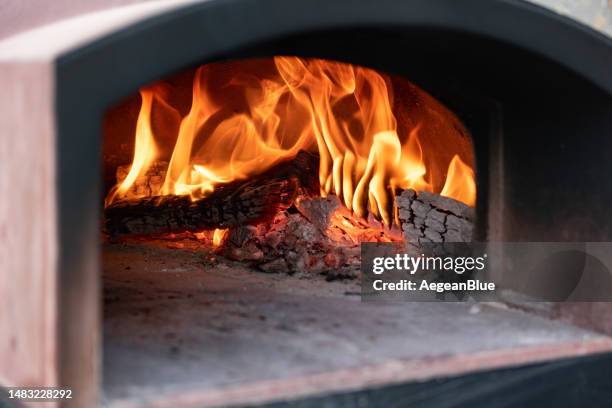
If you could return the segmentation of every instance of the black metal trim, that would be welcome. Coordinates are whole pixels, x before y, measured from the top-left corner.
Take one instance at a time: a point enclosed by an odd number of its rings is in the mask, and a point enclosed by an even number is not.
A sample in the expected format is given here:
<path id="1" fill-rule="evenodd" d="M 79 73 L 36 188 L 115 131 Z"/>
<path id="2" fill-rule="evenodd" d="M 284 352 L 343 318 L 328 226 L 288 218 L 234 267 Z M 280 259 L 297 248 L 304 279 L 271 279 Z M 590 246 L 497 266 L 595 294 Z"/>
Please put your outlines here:
<path id="1" fill-rule="evenodd" d="M 316 396 L 293 400 L 247 406 L 262 408 L 314 408 L 318 407 L 351 408 L 355 407 L 382 408 L 469 408 L 510 407 L 536 408 L 547 407 L 563 408 L 568 407 L 589 408 L 609 407 L 612 400 L 612 382 L 609 375 L 609 368 L 612 364 L 612 354 L 601 354 L 587 357 L 560 360 L 509 368 L 490 370 L 459 376 L 426 381 L 392 385 L 381 387 Z"/>

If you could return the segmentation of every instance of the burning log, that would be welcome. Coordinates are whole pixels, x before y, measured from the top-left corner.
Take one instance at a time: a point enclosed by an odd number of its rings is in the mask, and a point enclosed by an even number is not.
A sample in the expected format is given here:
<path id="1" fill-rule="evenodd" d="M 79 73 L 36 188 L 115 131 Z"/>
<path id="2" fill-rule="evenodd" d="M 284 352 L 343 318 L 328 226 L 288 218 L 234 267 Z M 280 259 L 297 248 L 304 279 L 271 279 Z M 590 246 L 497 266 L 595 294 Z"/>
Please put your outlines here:
<path id="1" fill-rule="evenodd" d="M 247 263 L 263 272 L 302 273 L 322 273 L 330 279 L 358 277 L 360 268 L 360 242 L 391 242 L 404 240 L 409 245 L 418 245 L 430 242 L 471 242 L 474 211 L 469 206 L 450 198 L 427 192 L 417 193 L 413 190 L 407 190 L 395 199 L 402 231 L 387 228 L 373 220 L 362 220 L 345 208 L 337 196 L 319 197 L 299 197 L 293 205 L 298 212 L 285 211 L 279 212 L 272 221 L 252 226 L 242 226 L 231 230 L 218 252 L 230 259 Z"/>
<path id="2" fill-rule="evenodd" d="M 290 207 L 300 192 L 308 195 L 318 190 L 318 157 L 301 151 L 293 160 L 281 163 L 261 174 L 248 180 L 242 180 L 219 186 L 207 197 L 193 202 L 189 196 L 159 196 L 122 200 L 111 204 L 105 211 L 105 229 L 111 236 L 132 235 L 154 235 L 167 233 L 196 232 L 206 229 L 225 228 L 257 224 L 273 218 L 277 213 Z"/>
<path id="3" fill-rule="evenodd" d="M 285 211 L 281 212 L 270 222 L 252 226 L 243 226 L 231 230 L 219 252 L 227 258 L 247 263 L 264 272 L 323 274 L 329 279 L 348 278 L 355 278 L 359 276 L 360 264 L 360 242 L 387 242 L 398 239 L 380 225 L 370 225 L 364 220 L 358 218 L 343 206 L 339 198 L 333 195 L 326 197 L 299 197 L 294 204 L 297 212 Z"/>
<path id="4" fill-rule="evenodd" d="M 405 241 L 414 244 L 452 242 L 468 242 L 472 240 L 474 213 L 474 209 L 454 199 L 427 192 L 418 193 L 410 189 L 402 192 L 400 196 L 396 197 L 396 204 L 398 212 L 398 217 Z"/>
<path id="5" fill-rule="evenodd" d="M 163 161 L 152 164 L 145 174 L 137 178 L 125 195 L 126 200 L 138 197 L 151 197 L 158 196 L 161 190 L 168 166 L 168 162 Z M 118 185 L 126 179 L 131 167 L 130 165 L 122 165 L 117 167 L 116 174 L 116 179 Z"/>
<path id="6" fill-rule="evenodd" d="M 342 244 L 359 244 L 362 242 L 381 242 L 402 241 L 401 232 L 395 227 L 391 229 L 385 228 L 382 222 L 378 220 L 371 214 L 365 219 L 359 217 L 344 206 L 338 197 L 334 195 L 324 197 L 300 199 L 296 200 L 295 207 L 307 220 L 316 226 L 332 240 Z"/>
<path id="7" fill-rule="evenodd" d="M 242 226 L 231 230 L 219 252 L 227 258 L 247 263 L 260 271 L 270 273 L 325 274 L 328 279 L 349 278 L 354 278 L 359 275 L 360 261 L 360 248 L 358 244 L 334 241 L 326 233 L 321 224 L 317 225 L 300 213 L 291 213 L 284 211 L 277 214 L 275 218 L 269 223 L 263 223 L 256 226 Z M 320 200 L 319 197 L 311 200 Z"/>

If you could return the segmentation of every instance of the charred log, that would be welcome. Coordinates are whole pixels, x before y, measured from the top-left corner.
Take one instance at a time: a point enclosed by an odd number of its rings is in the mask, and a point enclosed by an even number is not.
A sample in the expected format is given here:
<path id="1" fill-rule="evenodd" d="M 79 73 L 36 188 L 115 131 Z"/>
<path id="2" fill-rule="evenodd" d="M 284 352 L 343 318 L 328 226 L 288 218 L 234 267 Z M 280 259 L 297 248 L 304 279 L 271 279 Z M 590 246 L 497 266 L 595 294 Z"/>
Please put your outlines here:
<path id="1" fill-rule="evenodd" d="M 220 248 L 220 253 L 226 257 L 237 261 L 246 262 L 257 269 L 266 272 L 324 274 L 328 279 L 355 278 L 359 276 L 360 264 L 360 242 L 387 242 L 395 240 L 389 230 L 367 224 L 365 220 L 361 220 L 344 207 L 338 197 L 331 195 L 327 197 L 300 197 L 294 204 L 297 212 L 280 211 L 272 221 L 254 226 L 243 226 L 231 230 Z"/>
<path id="2" fill-rule="evenodd" d="M 248 180 L 237 181 L 219 186 L 209 196 L 193 202 L 188 196 L 157 196 L 134 199 L 121 200 L 110 205 L 105 211 L 105 229 L 111 236 L 132 235 L 151 235 L 168 233 L 195 232 L 206 229 L 219 228 L 230 228 L 247 225 L 252 225 L 270 220 L 279 212 L 291 207 L 298 194 L 308 195 L 318 191 L 318 157 L 301 151 L 293 160 L 283 162 L 263 173 Z"/>
<path id="3" fill-rule="evenodd" d="M 325 274 L 328 279 L 353 278 L 359 276 L 360 258 L 360 245 L 334 241 L 316 225 L 299 213 L 290 213 L 286 212 L 279 212 L 272 221 L 254 226 L 242 226 L 231 230 L 220 251 L 222 255 L 230 259 L 247 263 L 260 271 L 270 273 Z"/>
<path id="4" fill-rule="evenodd" d="M 396 197 L 396 203 L 399 219 L 405 242 L 415 244 L 453 242 L 468 242 L 472 241 L 474 215 L 474 209 L 454 199 L 427 192 L 418 193 L 410 189 L 402 192 L 400 196 Z"/>

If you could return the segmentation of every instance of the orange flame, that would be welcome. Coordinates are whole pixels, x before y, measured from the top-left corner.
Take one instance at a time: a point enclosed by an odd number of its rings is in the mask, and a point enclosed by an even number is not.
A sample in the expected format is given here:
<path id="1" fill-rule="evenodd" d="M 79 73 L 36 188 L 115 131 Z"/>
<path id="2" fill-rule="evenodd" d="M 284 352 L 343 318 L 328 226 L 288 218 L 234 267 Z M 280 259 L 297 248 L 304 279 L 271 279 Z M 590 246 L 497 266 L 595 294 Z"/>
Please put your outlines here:
<path id="1" fill-rule="evenodd" d="M 149 89 L 142 89 L 140 93 L 142 100 L 141 107 L 137 121 L 135 136 L 135 150 L 131 168 L 125 179 L 111 190 L 106 200 L 107 205 L 113 202 L 117 196 L 121 196 L 126 194 L 139 176 L 143 175 L 156 158 L 158 150 L 151 127 L 151 114 L 154 95 L 153 91 Z"/>
<path id="2" fill-rule="evenodd" d="M 455 155 L 451 161 L 449 167 L 445 185 L 440 195 L 450 197 L 463 202 L 472 207 L 475 205 L 476 195 L 476 185 L 474 179 L 474 171 L 462 161 L 458 155 Z"/>
<path id="3" fill-rule="evenodd" d="M 219 247 L 222 243 L 225 237 L 228 230 L 226 229 L 215 229 L 213 235 L 212 244 L 213 242 L 213 247 L 215 248 Z"/>
<path id="4" fill-rule="evenodd" d="M 454 155 L 448 168 L 448 174 L 446 177 L 446 182 L 440 194 L 446 197 L 450 197 L 463 202 L 473 208 L 476 203 L 476 183 L 474 180 L 474 172 L 468 165 L 463 162 L 459 156 Z"/>
<path id="5" fill-rule="evenodd" d="M 319 177 L 322 195 L 335 194 L 342 200 L 347 208 L 362 217 L 372 214 L 388 225 L 392 224 L 393 198 L 396 190 L 409 188 L 432 191 L 443 183 L 434 180 L 426 165 L 447 166 L 423 147 L 420 137 L 422 126 L 435 130 L 441 126 L 430 126 L 424 113 L 398 126 L 389 78 L 371 69 L 332 61 L 291 57 L 274 57 L 265 72 L 249 69 L 248 61 L 229 63 L 220 70 L 217 64 L 204 65 L 194 73 L 191 108 L 182 120 L 175 138 L 162 137 L 175 140 L 161 194 L 189 195 L 195 200 L 205 197 L 218 185 L 253 176 L 266 170 L 280 161 L 293 158 L 300 150 L 315 152 L 320 156 Z M 153 88 L 141 90 L 142 104 L 136 130 L 135 154 L 129 174 L 107 197 L 107 205 L 119 198 L 125 198 L 130 187 L 139 176 L 145 174 L 158 155 L 157 141 L 163 136 L 154 133 L 151 126 L 151 106 L 154 100 L 164 100 Z M 448 165 L 447 178 L 441 193 L 474 206 L 476 192 L 473 170 L 456 153 Z"/>

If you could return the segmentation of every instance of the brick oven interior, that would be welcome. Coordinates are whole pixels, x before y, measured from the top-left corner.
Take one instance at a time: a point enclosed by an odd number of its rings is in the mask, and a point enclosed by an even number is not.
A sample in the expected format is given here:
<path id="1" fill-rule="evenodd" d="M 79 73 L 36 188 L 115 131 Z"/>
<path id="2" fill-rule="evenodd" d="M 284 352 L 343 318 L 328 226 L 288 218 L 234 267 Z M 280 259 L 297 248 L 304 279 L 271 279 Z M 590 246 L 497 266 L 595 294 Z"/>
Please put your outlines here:
<path id="1" fill-rule="evenodd" d="M 336 61 L 282 56 L 217 62 L 181 72 L 148 85 L 108 110 L 103 121 L 103 165 L 105 208 L 102 223 L 102 256 L 104 300 L 104 384 L 108 401 L 134 400 L 155 389 L 156 398 L 174 398 L 177 392 L 194 393 L 278 381 L 302 389 L 304 375 L 331 375 L 376 364 L 389 353 L 405 353 L 404 357 L 416 363 L 425 351 L 417 338 L 402 346 L 403 339 L 413 337 L 416 324 L 421 336 L 433 336 L 446 325 L 426 323 L 437 312 L 424 305 L 410 312 L 393 304 L 371 309 L 360 304 L 360 242 L 410 242 L 415 248 L 426 242 L 471 241 L 475 216 L 475 181 L 471 135 L 458 118 L 427 93 L 403 78 Z M 480 313 L 480 306 L 473 304 L 458 309 L 451 306 L 445 314 L 459 328 L 467 321 L 478 323 L 467 330 L 479 330 L 502 311 L 487 308 L 484 321 L 472 317 Z M 392 179 L 384 180 L 378 192 L 369 167 L 402 183 L 392 190 Z M 322 163 L 328 153 L 345 168 L 342 181 L 332 173 L 337 165 Z M 361 178 L 372 194 L 383 192 L 379 199 L 359 200 Z M 495 349 L 513 344 L 492 331 L 491 342 Z M 437 353 L 464 353 L 463 345 L 442 347 Z M 398 163 L 386 165 L 396 148 L 401 157 Z M 516 317 L 515 322 L 528 331 L 538 329 Z M 316 140 L 327 129 L 340 133 Z M 542 333 L 538 341 L 546 344 L 552 338 Z M 338 154 L 340 144 L 352 154 Z M 280 74 L 300 76 L 288 80 Z M 374 156 L 379 148 L 386 156 Z M 189 152 L 180 151 L 188 143 Z M 465 339 L 463 330 L 456 338 Z"/>
<path id="2" fill-rule="evenodd" d="M 348 250 L 314 243 L 318 249 L 309 248 L 313 264 L 300 257 L 292 263 L 283 251 L 256 255 L 267 247 L 260 226 L 276 225 L 279 217 L 201 227 L 172 227 L 185 221 L 159 211 L 161 200 L 149 206 L 129 208 L 128 217 L 115 203 L 106 208 L 103 222 L 103 395 L 110 403 L 139 405 L 150 400 L 171 405 L 180 396 L 210 404 L 240 404 L 360 390 L 367 384 L 378 386 L 460 372 L 473 363 L 482 368 L 514 364 L 535 354 L 565 353 L 582 343 L 598 346 L 608 338 L 588 326 L 584 328 L 549 318 L 560 313 L 549 306 L 536 308 L 498 303 L 412 303 L 370 304 L 362 302 L 357 256 Z M 322 56 L 386 67 L 392 72 L 390 90 L 398 105 L 395 115 L 419 115 L 410 105 L 416 97 L 401 87 L 415 78 L 457 117 L 454 129 L 465 127 L 459 139 L 445 136 L 442 124 L 421 140 L 423 147 L 450 146 L 450 152 L 460 152 L 474 171 L 478 193 L 464 217 L 475 227 L 461 239 L 488 241 L 504 239 L 580 239 L 600 234 L 596 225 L 568 229 L 558 218 L 567 208 L 567 192 L 573 185 L 561 176 L 562 167 L 539 166 L 541 156 L 567 152 L 567 148 L 544 139 L 551 136 L 572 144 L 572 117 L 565 123 L 548 123 L 546 116 L 556 117 L 560 105 L 547 102 L 569 92 L 580 92 L 567 102 L 567 109 L 584 109 L 584 101 L 602 102 L 600 92 L 553 63 L 515 49 L 469 36 L 455 39 L 460 50 L 447 43 L 452 40 L 438 32 L 422 30 L 406 33 L 362 30 L 358 31 L 313 33 L 254 46 L 207 65 L 214 85 L 231 71 L 246 77 L 271 64 L 269 55 L 302 55 L 303 61 Z M 108 110 L 103 121 L 103 159 L 104 197 L 125 178 L 134 155 L 134 136 L 145 96 L 141 91 L 121 100 Z M 190 109 L 196 68 L 189 68 L 143 89 L 155 89 L 151 117 L 158 134 L 177 134 Z M 329 216 L 297 201 L 275 211 L 298 220 L 295 229 L 280 229 L 280 239 L 289 248 L 304 246 L 314 221 Z M 125 193 L 129 204 L 160 195 L 169 160 L 167 152 L 165 161 L 153 163 Z M 390 52 L 403 37 L 417 37 L 418 50 L 408 50 L 428 62 L 416 66 L 388 63 L 379 55 Z M 418 244 L 431 236 L 414 237 L 400 224 L 399 232 L 376 229 L 362 241 L 397 238 Z M 447 61 L 485 50 L 493 57 L 475 62 L 468 58 L 449 69 Z M 236 91 L 229 88 L 218 102 L 238 114 L 241 108 L 222 98 Z M 506 62 L 517 58 L 529 60 L 529 77 L 519 65 Z M 212 133 L 221 120 L 201 131 L 202 139 Z M 342 259 L 341 263 L 326 262 L 332 251 Z M 377 51 L 377 56 L 363 57 L 362 47 Z M 314 203 L 337 202 L 335 193 Z M 298 156 L 281 163 L 302 166 Z M 536 173 L 521 164 L 533 159 Z M 350 37 L 359 47 L 341 47 Z M 179 113 L 168 113 L 167 104 L 178 106 Z M 550 194 L 565 205 L 549 204 Z M 530 219 L 529 223 L 514 223 L 511 218 Z M 442 35 L 445 54 L 429 52 L 441 48 Z M 317 174 L 317 163 L 304 166 Z M 543 122 L 551 126 L 545 133 L 539 129 Z M 274 168 L 262 178 L 277 177 Z M 369 216 L 370 226 L 383 224 Z M 513 160 L 513 154 L 521 154 L 522 163 Z M 215 219 L 216 213 L 207 213 L 206 220 Z M 546 178 L 547 187 L 543 190 L 540 178 Z M 267 184 L 257 197 L 266 196 Z M 561 161 L 563 168 L 574 161 Z M 495 65 L 484 70 L 482 63 Z"/>

